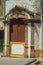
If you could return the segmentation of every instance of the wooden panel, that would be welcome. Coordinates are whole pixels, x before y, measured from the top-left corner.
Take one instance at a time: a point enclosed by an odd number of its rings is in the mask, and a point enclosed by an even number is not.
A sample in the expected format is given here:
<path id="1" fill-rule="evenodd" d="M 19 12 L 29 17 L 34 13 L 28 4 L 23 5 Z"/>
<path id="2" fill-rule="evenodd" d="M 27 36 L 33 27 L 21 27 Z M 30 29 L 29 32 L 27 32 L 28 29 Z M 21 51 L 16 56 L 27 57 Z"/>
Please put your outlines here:
<path id="1" fill-rule="evenodd" d="M 18 23 L 18 41 L 21 42 L 25 42 L 25 23 L 23 21 L 19 20 Z M 20 21 L 20 22 L 19 23 L 19 21 Z"/>
<path id="2" fill-rule="evenodd" d="M 11 47 L 11 52 L 10 52 L 10 56 L 12 56 L 12 57 L 25 57 L 25 53 L 24 50 L 25 50 L 25 47 L 24 46 L 25 46 L 25 43 L 24 42 L 12 42 L 10 43 L 10 47 Z M 16 49 L 14 48 L 13 51 L 16 51 L 16 53 L 15 52 L 12 53 L 12 45 L 14 46 L 14 45 L 20 45 L 21 46 L 22 45 L 24 48 L 23 49 L 21 48 L 19 49 L 20 48 Z M 23 50 L 21 51 L 21 49 Z M 21 54 L 20 52 L 22 52 Z M 18 52 L 19 51 L 19 53 Z M 14 49 L 15 49 L 15 50 Z M 18 50 L 18 51 L 17 50 Z"/>
<path id="3" fill-rule="evenodd" d="M 36 57 L 34 55 L 34 23 L 31 23 L 31 53 L 30 51 L 31 55 L 30 54 L 31 57 L 32 58 Z"/>
<path id="4" fill-rule="evenodd" d="M 11 20 L 10 27 L 10 41 L 13 42 L 25 42 L 25 23 L 23 21 L 19 20 L 18 20 L 14 19 L 16 20 Z"/>
<path id="5" fill-rule="evenodd" d="M 31 46 L 35 47 L 34 46 L 34 23 L 31 23 Z"/>
<path id="6" fill-rule="evenodd" d="M 18 27 L 17 24 L 17 20 L 11 20 L 10 27 L 10 42 L 17 42 L 18 40 L 17 41 L 17 37 L 18 31 L 17 33 L 18 29 L 17 31 Z"/>
<path id="7" fill-rule="evenodd" d="M 27 59 L 28 55 L 28 23 L 25 22 L 25 56 Z"/>

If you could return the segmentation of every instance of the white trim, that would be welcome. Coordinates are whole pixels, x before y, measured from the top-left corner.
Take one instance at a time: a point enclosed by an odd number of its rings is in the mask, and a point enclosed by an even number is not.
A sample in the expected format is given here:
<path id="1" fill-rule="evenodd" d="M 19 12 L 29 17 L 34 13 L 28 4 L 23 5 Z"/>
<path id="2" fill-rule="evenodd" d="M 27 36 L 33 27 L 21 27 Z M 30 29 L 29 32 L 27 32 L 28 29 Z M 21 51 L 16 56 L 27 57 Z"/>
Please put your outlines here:
<path id="1" fill-rule="evenodd" d="M 6 56 L 7 49 L 6 44 L 7 46 L 7 24 L 5 24 L 5 28 L 4 33 L 5 31 L 4 36 L 4 46 L 5 44 L 4 51 L 4 55 Z"/>
<path id="2" fill-rule="evenodd" d="M 31 44 L 31 23 L 28 23 L 28 57 L 30 57 L 30 56 L 31 46 L 30 48 Z"/>

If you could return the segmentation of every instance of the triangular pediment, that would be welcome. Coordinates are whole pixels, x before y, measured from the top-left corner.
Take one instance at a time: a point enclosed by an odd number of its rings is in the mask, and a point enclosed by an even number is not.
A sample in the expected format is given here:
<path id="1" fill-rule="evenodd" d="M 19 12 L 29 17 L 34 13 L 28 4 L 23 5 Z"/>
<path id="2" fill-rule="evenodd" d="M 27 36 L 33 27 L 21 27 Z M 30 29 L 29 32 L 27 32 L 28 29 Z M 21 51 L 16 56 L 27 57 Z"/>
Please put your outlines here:
<path id="1" fill-rule="evenodd" d="M 12 12 L 15 14 L 15 13 L 22 14 L 22 12 L 25 12 L 32 16 L 34 15 L 34 12 L 31 11 L 23 7 L 19 6 L 16 5 L 16 6 L 9 11 Z"/>
<path id="2" fill-rule="evenodd" d="M 36 13 L 33 12 L 23 7 L 16 5 L 15 7 L 11 9 L 7 15 L 5 16 L 5 20 L 7 17 L 7 21 L 9 19 L 17 18 L 16 19 L 20 18 L 23 19 L 30 20 L 33 21 L 31 20 L 35 21 L 34 20 L 38 21 L 36 20 L 40 21 L 40 14 Z"/>

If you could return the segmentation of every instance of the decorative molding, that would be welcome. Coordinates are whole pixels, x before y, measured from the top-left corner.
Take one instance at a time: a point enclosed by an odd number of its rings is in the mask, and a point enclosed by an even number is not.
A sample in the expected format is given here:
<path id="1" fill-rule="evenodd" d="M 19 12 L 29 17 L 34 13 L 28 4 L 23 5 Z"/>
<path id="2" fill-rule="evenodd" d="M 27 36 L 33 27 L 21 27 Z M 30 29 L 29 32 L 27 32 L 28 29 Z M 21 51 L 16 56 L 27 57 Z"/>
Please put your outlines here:
<path id="1" fill-rule="evenodd" d="M 31 20 L 32 18 L 32 21 L 36 21 L 39 22 L 37 21 L 41 22 L 40 18 L 40 14 L 36 13 L 33 12 L 23 7 L 17 5 L 12 9 L 11 9 L 7 15 L 6 14 L 5 19 L 8 18 L 6 19 L 10 19 L 17 18 L 15 19 L 22 18 L 26 18 L 27 21 L 28 19 Z M 30 17 L 29 19 L 28 16 L 24 13 L 23 15 L 23 12 L 26 12 Z M 38 20 L 37 18 L 38 16 Z"/>

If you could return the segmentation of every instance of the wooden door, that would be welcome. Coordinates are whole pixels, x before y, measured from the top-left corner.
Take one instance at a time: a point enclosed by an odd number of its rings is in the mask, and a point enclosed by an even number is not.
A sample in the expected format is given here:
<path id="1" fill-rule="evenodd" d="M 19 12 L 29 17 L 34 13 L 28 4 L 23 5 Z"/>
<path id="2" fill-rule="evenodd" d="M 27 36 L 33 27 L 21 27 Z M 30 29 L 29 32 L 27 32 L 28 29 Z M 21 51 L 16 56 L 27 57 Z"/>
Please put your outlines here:
<path id="1" fill-rule="evenodd" d="M 10 48 L 11 52 L 10 50 L 10 55 L 16 57 L 24 57 L 25 55 L 24 54 L 25 50 L 24 52 L 25 48 L 24 49 L 25 44 L 25 25 L 24 21 L 23 21 L 19 19 L 13 19 L 12 21 L 11 19 L 10 26 Z M 17 52 L 18 52 L 18 53 L 17 54 Z"/>

